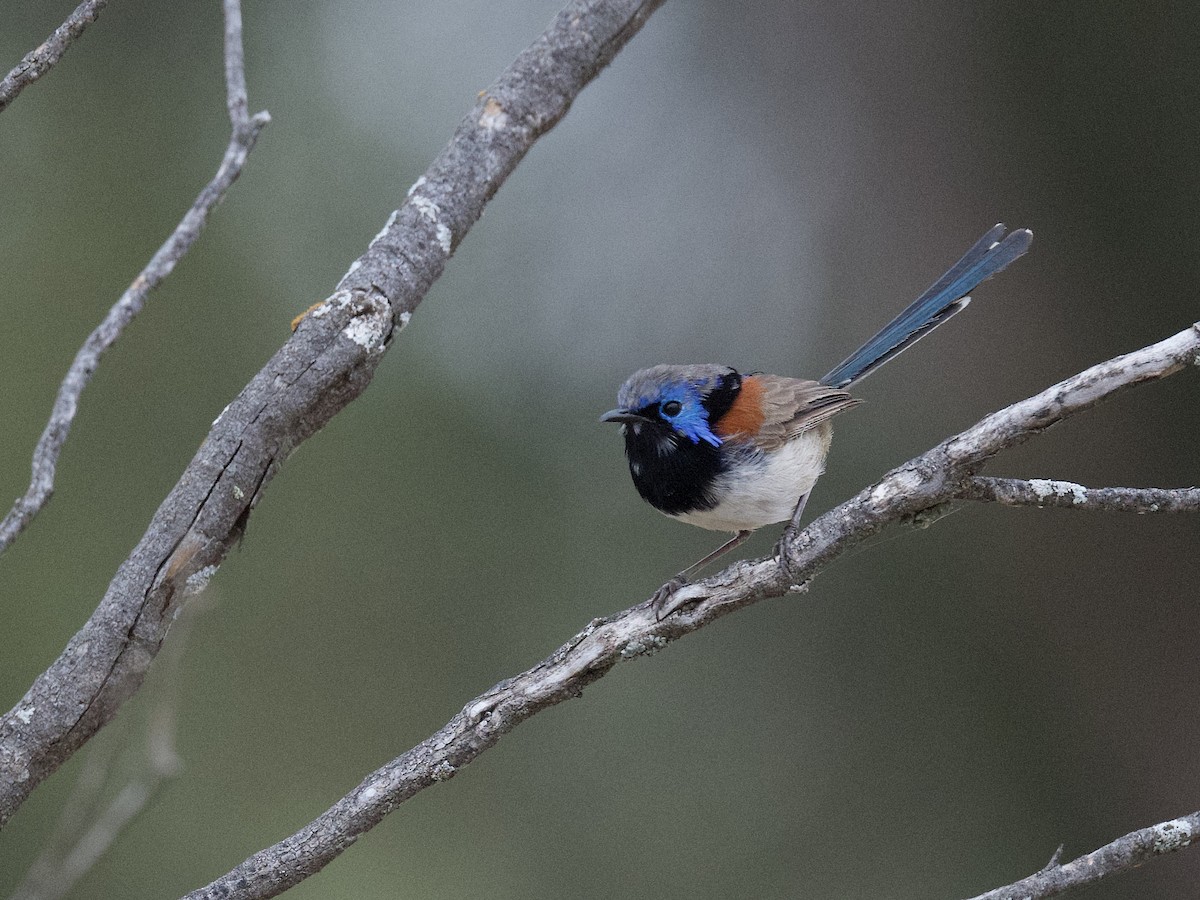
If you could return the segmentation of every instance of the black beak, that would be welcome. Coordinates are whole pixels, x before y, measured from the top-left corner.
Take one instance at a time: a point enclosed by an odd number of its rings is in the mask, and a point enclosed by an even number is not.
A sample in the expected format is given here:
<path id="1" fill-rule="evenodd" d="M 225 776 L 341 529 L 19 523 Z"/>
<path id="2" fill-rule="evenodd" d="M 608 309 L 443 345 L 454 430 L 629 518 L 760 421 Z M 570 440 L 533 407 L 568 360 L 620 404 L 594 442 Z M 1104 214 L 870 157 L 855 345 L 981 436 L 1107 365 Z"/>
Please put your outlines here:
<path id="1" fill-rule="evenodd" d="M 624 408 L 617 408 L 607 412 L 600 417 L 600 422 L 629 424 L 634 423 L 648 423 L 651 419 L 637 413 Z"/>

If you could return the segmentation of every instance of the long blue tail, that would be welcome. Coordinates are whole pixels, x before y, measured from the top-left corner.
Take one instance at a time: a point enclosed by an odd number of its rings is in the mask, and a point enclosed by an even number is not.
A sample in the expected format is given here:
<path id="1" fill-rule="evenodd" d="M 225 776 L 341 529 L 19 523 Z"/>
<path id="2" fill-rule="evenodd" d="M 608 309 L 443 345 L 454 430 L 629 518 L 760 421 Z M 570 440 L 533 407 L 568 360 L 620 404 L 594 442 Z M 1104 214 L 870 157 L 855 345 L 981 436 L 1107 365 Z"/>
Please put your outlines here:
<path id="1" fill-rule="evenodd" d="M 988 232 L 950 269 L 891 322 L 820 380 L 829 387 L 842 388 L 860 380 L 896 356 L 965 307 L 970 299 L 968 295 L 976 286 L 1001 270 L 1028 251 L 1032 240 L 1032 231 L 1021 228 L 1005 236 L 1006 226 L 998 224 Z"/>

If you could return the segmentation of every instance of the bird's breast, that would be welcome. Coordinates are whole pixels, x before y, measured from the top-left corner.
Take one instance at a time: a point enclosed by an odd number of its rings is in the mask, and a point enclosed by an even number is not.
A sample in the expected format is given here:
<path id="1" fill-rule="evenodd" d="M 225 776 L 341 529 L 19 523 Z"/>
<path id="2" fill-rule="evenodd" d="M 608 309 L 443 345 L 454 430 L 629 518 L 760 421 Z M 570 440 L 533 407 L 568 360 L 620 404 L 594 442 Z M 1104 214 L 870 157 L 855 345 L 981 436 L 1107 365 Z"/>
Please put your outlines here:
<path id="1" fill-rule="evenodd" d="M 722 445 L 723 465 L 709 485 L 708 492 L 712 502 L 706 506 L 669 514 L 687 523 L 712 530 L 727 531 L 753 530 L 764 526 L 789 520 L 800 498 L 810 491 L 823 471 L 832 433 L 828 422 L 803 432 L 776 449 L 765 451 L 748 444 L 729 442 Z"/>

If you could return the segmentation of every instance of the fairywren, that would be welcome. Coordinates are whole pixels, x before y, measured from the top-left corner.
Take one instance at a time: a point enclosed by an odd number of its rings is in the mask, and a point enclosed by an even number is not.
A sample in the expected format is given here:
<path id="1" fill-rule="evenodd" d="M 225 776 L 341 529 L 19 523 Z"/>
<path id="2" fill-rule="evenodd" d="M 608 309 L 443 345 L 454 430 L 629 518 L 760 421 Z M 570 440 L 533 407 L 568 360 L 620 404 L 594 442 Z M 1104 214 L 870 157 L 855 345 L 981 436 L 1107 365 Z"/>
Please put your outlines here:
<path id="1" fill-rule="evenodd" d="M 618 407 L 604 414 L 600 421 L 620 423 L 632 479 L 641 497 L 666 515 L 704 528 L 735 533 L 726 543 L 675 577 L 656 594 L 652 604 L 660 619 L 674 610 L 668 599 L 697 570 L 739 544 L 761 526 L 790 520 L 789 531 L 798 527 L 809 492 L 823 471 L 832 436 L 831 417 L 861 402 L 845 391 L 967 306 L 971 290 L 1024 254 L 1030 247 L 1033 232 L 1023 228 L 1006 234 L 1005 225 L 994 226 L 949 270 L 883 329 L 818 381 L 758 373 L 742 374 L 730 367 L 716 364 L 658 365 L 633 373 L 618 390 Z"/>

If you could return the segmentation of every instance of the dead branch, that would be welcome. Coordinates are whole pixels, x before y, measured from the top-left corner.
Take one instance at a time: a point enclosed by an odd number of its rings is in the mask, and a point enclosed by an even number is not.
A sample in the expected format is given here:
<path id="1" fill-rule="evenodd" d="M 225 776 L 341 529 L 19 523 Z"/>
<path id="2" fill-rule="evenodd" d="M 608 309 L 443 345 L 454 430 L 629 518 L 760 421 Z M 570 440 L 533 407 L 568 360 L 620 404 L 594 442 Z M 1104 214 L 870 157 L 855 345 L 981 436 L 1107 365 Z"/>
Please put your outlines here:
<path id="1" fill-rule="evenodd" d="M 524 721 L 561 702 L 580 696 L 584 688 L 607 674 L 618 662 L 653 653 L 727 614 L 769 598 L 807 589 L 808 583 L 838 557 L 891 524 L 909 521 L 960 496 L 978 468 L 995 455 L 1135 384 L 1164 378 L 1200 361 L 1200 327 L 1200 322 L 1165 340 L 1092 367 L 1036 395 L 997 412 L 900 467 L 800 531 L 787 548 L 787 560 L 771 557 L 739 562 L 704 581 L 685 586 L 673 598 L 679 611 L 659 621 L 649 600 L 591 623 L 545 660 L 479 695 L 435 734 L 367 776 L 355 789 L 293 835 L 255 854 L 220 879 L 187 895 L 185 900 L 258 900 L 273 897 L 321 869 L 402 803 L 429 786 L 447 780 Z"/>
<path id="2" fill-rule="evenodd" d="M 450 141 L 327 300 L 307 316 L 293 335 L 220 415 L 190 464 L 152 519 L 143 538 L 118 571 L 93 615 L 12 710 L 0 718 L 0 825 L 4 825 L 34 789 L 104 725 L 138 687 L 164 639 L 177 605 L 190 593 L 201 589 L 236 543 L 251 512 L 285 458 L 365 389 L 397 329 L 406 323 L 488 201 L 536 141 L 565 115 L 574 99 L 637 31 L 663 0 L 573 0 L 478 100 Z"/>
<path id="3" fill-rule="evenodd" d="M 96 371 L 102 357 L 143 308 L 147 297 L 172 271 L 197 240 L 211 213 L 240 175 L 262 129 L 270 120 L 265 111 L 250 117 L 248 113 L 243 61 L 241 12 L 238 0 L 225 0 L 225 61 L 227 97 L 232 133 L 218 171 L 197 197 L 178 225 L 80 348 L 59 388 L 50 418 L 33 452 L 31 484 L 0 523 L 0 553 L 4 553 L 52 497 L 57 463 L 77 412 L 80 397 Z"/>
<path id="4" fill-rule="evenodd" d="M 87 26 L 94 22 L 109 0 L 84 0 L 47 40 L 24 56 L 20 62 L 0 82 L 0 111 L 4 110 L 24 89 L 49 71 L 62 57 Z"/>

